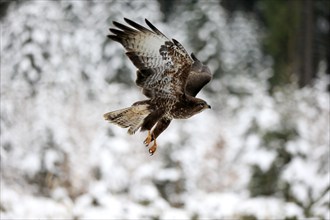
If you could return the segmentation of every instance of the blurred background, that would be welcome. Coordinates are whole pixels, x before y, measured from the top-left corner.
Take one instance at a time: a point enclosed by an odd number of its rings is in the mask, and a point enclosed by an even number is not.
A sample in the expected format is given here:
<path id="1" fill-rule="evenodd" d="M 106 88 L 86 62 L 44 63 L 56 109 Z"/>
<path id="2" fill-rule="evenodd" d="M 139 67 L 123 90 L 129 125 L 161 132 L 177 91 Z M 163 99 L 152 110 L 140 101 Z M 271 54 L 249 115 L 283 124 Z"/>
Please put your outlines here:
<path id="1" fill-rule="evenodd" d="M 330 1 L 326 0 L 183 0 L 138 0 L 134 1 L 0 1 L 1 41 L 1 190 L 0 212 L 1 219 L 176 219 L 240 219 L 244 220 L 265 219 L 330 219 L 329 101 L 330 29 Z M 128 106 L 144 98 L 135 84 L 135 68 L 125 55 L 122 46 L 106 38 L 113 20 L 123 22 L 124 16 L 144 25 L 145 17 L 166 35 L 181 42 L 189 52 L 194 52 L 199 59 L 211 68 L 214 78 L 198 96 L 209 102 L 213 108 L 186 120 L 175 120 L 159 138 L 157 152 L 151 158 L 143 143 L 146 133 L 139 133 L 131 137 L 124 129 L 103 121 L 103 113 Z"/>

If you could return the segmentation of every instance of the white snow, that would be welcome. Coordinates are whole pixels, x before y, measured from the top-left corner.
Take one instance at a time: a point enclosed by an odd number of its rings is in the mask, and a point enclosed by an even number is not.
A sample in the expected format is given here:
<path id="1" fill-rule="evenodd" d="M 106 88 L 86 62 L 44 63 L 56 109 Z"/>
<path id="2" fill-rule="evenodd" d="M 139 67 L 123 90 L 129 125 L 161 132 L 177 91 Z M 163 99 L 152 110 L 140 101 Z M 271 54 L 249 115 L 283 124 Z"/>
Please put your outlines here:
<path id="1" fill-rule="evenodd" d="M 299 89 L 292 85 L 276 90 L 272 96 L 268 93 L 268 79 L 272 73 L 270 61 L 265 61 L 260 45 L 260 28 L 255 20 L 239 12 L 229 21 L 225 10 L 217 3 L 198 1 L 192 9 L 185 8 L 167 23 L 161 22 L 162 16 L 157 1 L 133 1 L 129 2 L 113 1 L 65 1 L 61 2 L 41 1 L 28 1 L 21 4 L 12 3 L 1 25 L 1 137 L 1 194 L 0 209 L 1 219 L 240 219 L 246 216 L 253 216 L 258 219 L 282 219 L 287 218 L 307 219 L 316 216 L 326 219 L 330 219 L 329 202 L 330 168 L 329 153 L 329 126 L 330 110 L 324 64 L 313 86 Z M 134 102 L 145 98 L 134 84 L 136 69 L 125 56 L 122 47 L 106 38 L 112 20 L 122 21 L 124 16 L 142 23 L 144 16 L 167 35 L 176 38 L 191 52 L 196 51 L 190 41 L 191 36 L 207 43 L 194 53 L 214 71 L 221 67 L 224 72 L 219 78 L 215 77 L 207 87 L 211 92 L 204 90 L 197 96 L 208 101 L 212 108 L 187 120 L 174 120 L 169 127 L 157 140 L 158 148 L 152 158 L 143 144 L 146 132 L 129 136 L 126 130 L 104 121 L 102 115 L 106 112 L 129 106 Z M 249 187 L 253 175 L 251 167 L 257 167 L 266 174 L 274 163 L 280 167 L 274 194 L 252 197 Z M 200 27 L 196 27 L 203 15 L 207 21 Z M 287 161 L 283 165 L 280 153 L 287 154 Z M 305 209 L 309 204 L 311 216 L 306 216 Z M 283 195 L 285 185 L 288 194 L 290 201 Z"/>

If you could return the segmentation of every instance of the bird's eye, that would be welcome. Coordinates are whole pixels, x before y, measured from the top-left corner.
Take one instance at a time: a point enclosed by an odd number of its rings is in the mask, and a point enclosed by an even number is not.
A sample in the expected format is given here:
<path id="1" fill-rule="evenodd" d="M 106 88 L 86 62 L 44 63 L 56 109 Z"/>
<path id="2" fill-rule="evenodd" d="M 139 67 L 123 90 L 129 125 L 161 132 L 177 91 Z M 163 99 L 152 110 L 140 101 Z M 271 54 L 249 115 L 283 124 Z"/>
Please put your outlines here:
<path id="1" fill-rule="evenodd" d="M 203 108 L 205 104 L 204 103 L 200 103 L 199 106 L 200 107 L 202 107 Z"/>

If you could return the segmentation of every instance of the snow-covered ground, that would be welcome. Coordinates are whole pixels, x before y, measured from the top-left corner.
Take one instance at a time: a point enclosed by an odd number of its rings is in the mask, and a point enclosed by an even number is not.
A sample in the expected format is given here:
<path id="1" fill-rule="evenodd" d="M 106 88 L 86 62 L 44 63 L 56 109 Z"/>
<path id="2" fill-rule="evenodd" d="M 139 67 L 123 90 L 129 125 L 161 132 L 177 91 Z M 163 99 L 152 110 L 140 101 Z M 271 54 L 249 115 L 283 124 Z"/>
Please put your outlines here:
<path id="1" fill-rule="evenodd" d="M 320 64 L 318 78 L 313 86 L 301 89 L 292 84 L 279 89 L 271 96 L 268 92 L 267 80 L 272 71 L 263 58 L 258 43 L 258 26 L 238 13 L 231 23 L 226 22 L 226 14 L 218 4 L 197 3 L 192 11 L 184 11 L 168 24 L 162 23 L 157 1 L 106 2 L 98 1 L 92 4 L 87 1 L 28 1 L 17 5 L 13 3 L 1 23 L 1 186 L 0 219 L 240 219 L 307 219 L 330 219 L 329 202 L 330 191 L 329 132 L 329 94 L 326 90 L 329 80 L 324 73 L 324 64 Z M 208 101 L 213 108 L 186 120 L 173 121 L 169 127 L 158 139 L 159 148 L 151 158 L 143 144 L 146 133 L 140 133 L 130 136 L 124 129 L 105 122 L 102 117 L 105 112 L 129 106 L 136 101 L 144 98 L 134 84 L 135 70 L 120 46 L 106 38 L 112 20 L 119 20 L 131 14 L 139 23 L 146 17 L 167 34 L 179 40 L 191 51 L 190 39 L 192 33 L 209 43 L 196 54 L 201 60 L 208 59 L 210 68 L 215 72 L 221 65 L 223 70 L 237 73 L 218 76 L 198 96 Z M 199 27 L 199 31 L 192 30 L 197 14 L 206 16 L 210 20 Z M 252 56 L 254 62 L 247 61 L 245 56 Z"/>

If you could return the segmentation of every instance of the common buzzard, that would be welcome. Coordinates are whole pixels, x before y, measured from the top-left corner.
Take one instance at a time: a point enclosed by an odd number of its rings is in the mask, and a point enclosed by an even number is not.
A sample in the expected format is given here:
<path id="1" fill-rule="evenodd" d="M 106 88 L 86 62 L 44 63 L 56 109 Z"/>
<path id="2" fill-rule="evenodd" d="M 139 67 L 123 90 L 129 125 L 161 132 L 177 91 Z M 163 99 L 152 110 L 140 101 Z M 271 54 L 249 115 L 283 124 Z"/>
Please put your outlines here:
<path id="1" fill-rule="evenodd" d="M 114 21 L 113 24 L 119 29 L 110 28 L 112 34 L 107 37 L 122 44 L 126 50 L 126 54 L 137 68 L 137 75 L 136 84 L 142 88 L 142 93 L 149 99 L 136 102 L 130 107 L 104 114 L 105 119 L 124 128 L 129 128 L 128 133 L 133 134 L 139 129 L 148 131 L 148 135 L 144 142 L 147 147 L 153 142 L 153 144 L 149 149 L 149 153 L 153 155 L 157 147 L 156 139 L 169 125 L 172 119 L 186 119 L 206 109 L 212 108 L 203 100 L 195 97 L 200 90 L 211 80 L 212 76 L 209 68 L 201 63 L 193 54 L 189 55 L 181 44 L 177 40 L 168 38 L 146 19 L 144 19 L 150 30 L 126 18 L 124 19 L 130 27 Z"/>

